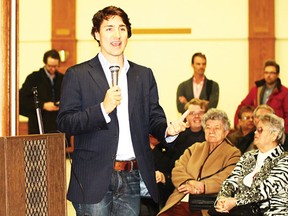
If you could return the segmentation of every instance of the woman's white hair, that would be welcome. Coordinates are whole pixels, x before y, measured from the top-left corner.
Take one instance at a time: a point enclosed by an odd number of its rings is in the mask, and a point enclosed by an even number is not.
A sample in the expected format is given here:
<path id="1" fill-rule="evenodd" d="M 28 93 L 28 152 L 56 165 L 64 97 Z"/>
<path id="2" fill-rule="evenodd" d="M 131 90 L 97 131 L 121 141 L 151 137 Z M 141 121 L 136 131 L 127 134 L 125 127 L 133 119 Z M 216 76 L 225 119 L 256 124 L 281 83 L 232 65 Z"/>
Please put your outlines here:
<path id="1" fill-rule="evenodd" d="M 271 132 L 276 131 L 278 134 L 276 141 L 280 144 L 283 145 L 283 144 L 285 140 L 285 132 L 284 119 L 274 114 L 268 113 L 263 115 L 262 114 L 259 118 L 259 122 L 260 121 L 265 124 L 269 126 L 271 131 Z"/>

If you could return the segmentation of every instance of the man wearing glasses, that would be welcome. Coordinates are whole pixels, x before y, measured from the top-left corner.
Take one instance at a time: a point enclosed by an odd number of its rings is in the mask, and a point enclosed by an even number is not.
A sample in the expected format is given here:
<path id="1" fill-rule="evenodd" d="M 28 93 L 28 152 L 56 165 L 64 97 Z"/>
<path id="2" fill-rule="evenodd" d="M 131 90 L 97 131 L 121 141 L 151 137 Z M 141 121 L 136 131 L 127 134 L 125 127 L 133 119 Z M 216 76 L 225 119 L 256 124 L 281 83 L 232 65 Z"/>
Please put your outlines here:
<path id="1" fill-rule="evenodd" d="M 248 94 L 237 108 L 234 119 L 234 125 L 236 126 L 238 123 L 238 113 L 242 106 L 246 105 L 250 105 L 256 107 L 261 104 L 265 104 L 273 108 L 275 112 L 275 114 L 281 117 L 285 120 L 285 128 L 286 134 L 288 131 L 288 88 L 282 85 L 279 76 L 280 70 L 280 66 L 273 60 L 269 60 L 265 62 L 264 71 L 264 79 L 255 82 L 256 85 L 252 88 Z"/>
<path id="2" fill-rule="evenodd" d="M 44 66 L 37 71 L 35 71 L 28 75 L 20 90 L 19 95 L 20 109 L 20 115 L 28 117 L 28 134 L 39 134 L 39 130 L 35 108 L 34 98 L 33 91 L 33 87 L 37 87 L 38 94 L 39 106 L 41 110 L 44 130 L 44 133 L 55 132 L 57 129 L 56 118 L 58 114 L 60 97 L 60 92 L 63 76 L 58 70 L 60 62 L 60 58 L 59 54 L 57 50 L 52 49 L 44 53 L 43 60 Z"/>
<path id="3" fill-rule="evenodd" d="M 240 138 L 245 136 L 255 129 L 254 123 L 253 120 L 253 116 L 254 106 L 249 106 L 251 105 L 246 106 L 246 104 L 244 107 L 243 105 L 238 113 L 238 119 L 239 119 L 237 127 L 233 130 L 230 131 L 227 137 L 235 146 L 237 144 Z"/>

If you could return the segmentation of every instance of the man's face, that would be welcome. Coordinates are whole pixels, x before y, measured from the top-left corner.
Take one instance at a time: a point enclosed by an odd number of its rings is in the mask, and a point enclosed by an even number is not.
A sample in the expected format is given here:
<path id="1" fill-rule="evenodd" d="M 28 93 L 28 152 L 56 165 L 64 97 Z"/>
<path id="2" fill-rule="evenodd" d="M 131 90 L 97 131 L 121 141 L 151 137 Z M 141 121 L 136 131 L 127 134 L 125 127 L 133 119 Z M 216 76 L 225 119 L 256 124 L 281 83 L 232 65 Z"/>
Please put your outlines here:
<path id="1" fill-rule="evenodd" d="M 272 85 L 276 83 L 278 76 L 279 78 L 279 73 L 276 72 L 276 68 L 273 66 L 267 66 L 266 68 L 265 66 L 264 73 L 264 77 L 266 84 L 271 85 Z"/>
<path id="2" fill-rule="evenodd" d="M 204 58 L 197 56 L 194 59 L 194 64 L 193 62 L 192 66 L 194 70 L 194 74 L 196 74 L 202 76 L 204 75 L 206 67 L 206 60 Z"/>
<path id="3" fill-rule="evenodd" d="M 104 20 L 101 25 L 100 27 L 100 31 L 95 33 L 95 35 L 96 39 L 100 41 L 101 51 L 103 54 L 108 60 L 114 57 L 118 57 L 123 55 L 125 47 L 126 47 L 128 40 L 128 35 L 127 28 L 123 21 L 121 17 L 117 16 L 113 16 L 108 19 L 109 20 Z"/>
<path id="4" fill-rule="evenodd" d="M 54 75 L 57 70 L 59 66 L 59 62 L 60 63 L 58 59 L 55 59 L 51 57 L 48 57 L 47 59 L 47 63 L 45 65 L 46 70 L 52 75 Z"/>
<path id="5" fill-rule="evenodd" d="M 204 114 L 205 112 L 204 108 L 203 110 L 199 105 L 190 104 L 188 108 L 190 111 L 189 115 L 186 118 L 186 119 L 189 124 L 191 131 L 192 131 L 196 132 L 201 130 L 202 128 L 201 122 Z"/>
<path id="6" fill-rule="evenodd" d="M 255 126 L 254 127 L 253 116 L 253 112 L 243 112 L 241 118 L 240 120 L 239 118 L 239 124 L 243 131 L 251 131 L 253 130 Z"/>

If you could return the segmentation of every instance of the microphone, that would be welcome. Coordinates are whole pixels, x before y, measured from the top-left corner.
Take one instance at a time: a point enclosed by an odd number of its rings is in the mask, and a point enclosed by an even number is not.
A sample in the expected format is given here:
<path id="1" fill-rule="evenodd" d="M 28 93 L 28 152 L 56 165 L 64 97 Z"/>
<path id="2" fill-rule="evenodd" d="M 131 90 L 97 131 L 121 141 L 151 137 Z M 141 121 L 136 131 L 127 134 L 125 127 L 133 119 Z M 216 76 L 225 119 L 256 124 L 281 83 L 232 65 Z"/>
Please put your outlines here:
<path id="1" fill-rule="evenodd" d="M 118 85 L 118 75 L 120 68 L 118 65 L 113 65 L 109 67 L 110 72 L 111 70 L 112 82 L 112 86 L 114 86 Z"/>

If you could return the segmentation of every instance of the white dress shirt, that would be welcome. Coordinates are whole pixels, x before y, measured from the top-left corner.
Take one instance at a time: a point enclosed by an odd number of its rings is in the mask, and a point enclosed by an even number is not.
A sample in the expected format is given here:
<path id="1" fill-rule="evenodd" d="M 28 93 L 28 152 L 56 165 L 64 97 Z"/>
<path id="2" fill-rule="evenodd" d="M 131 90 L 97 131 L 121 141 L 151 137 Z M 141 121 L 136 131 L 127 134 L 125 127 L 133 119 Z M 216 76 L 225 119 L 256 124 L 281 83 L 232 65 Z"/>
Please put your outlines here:
<path id="1" fill-rule="evenodd" d="M 130 67 L 128 60 L 124 56 L 124 67 L 119 72 L 118 81 L 118 85 L 121 90 L 121 95 L 122 99 L 120 105 L 117 106 L 117 115 L 119 126 L 119 136 L 118 147 L 116 156 L 116 160 L 130 160 L 135 158 L 135 155 L 132 143 L 132 139 L 131 139 L 128 108 L 128 92 L 127 77 L 127 73 Z M 98 56 L 103 69 L 107 80 L 111 87 L 112 81 L 112 77 L 109 68 L 112 64 L 107 61 L 101 52 L 100 52 Z M 108 124 L 111 120 L 107 113 L 105 111 L 103 107 L 103 103 L 101 103 L 102 112 Z"/>

